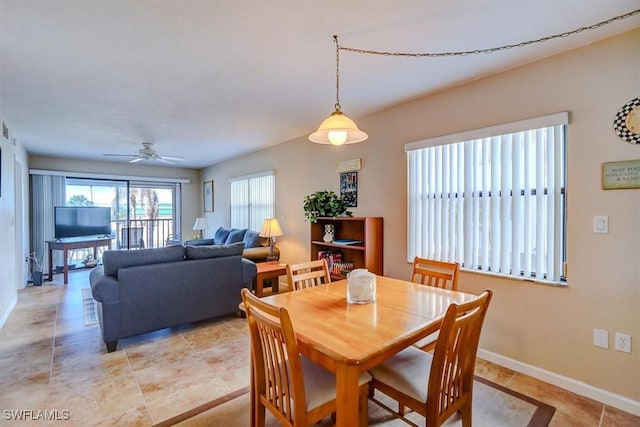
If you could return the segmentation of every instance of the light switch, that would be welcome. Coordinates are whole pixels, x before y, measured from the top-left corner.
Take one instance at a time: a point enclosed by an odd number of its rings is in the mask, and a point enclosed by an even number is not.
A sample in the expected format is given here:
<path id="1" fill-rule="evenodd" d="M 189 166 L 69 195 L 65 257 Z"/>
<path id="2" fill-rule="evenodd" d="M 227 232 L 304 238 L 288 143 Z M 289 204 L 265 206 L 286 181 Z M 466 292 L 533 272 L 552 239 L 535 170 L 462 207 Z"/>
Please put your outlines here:
<path id="1" fill-rule="evenodd" d="M 596 233 L 608 233 L 608 216 L 594 216 L 593 219 L 593 232 Z"/>
<path id="2" fill-rule="evenodd" d="M 609 348 L 608 339 L 609 341 L 609 335 L 608 331 L 600 329 L 594 329 L 594 346 L 595 346 L 607 349 Z"/>

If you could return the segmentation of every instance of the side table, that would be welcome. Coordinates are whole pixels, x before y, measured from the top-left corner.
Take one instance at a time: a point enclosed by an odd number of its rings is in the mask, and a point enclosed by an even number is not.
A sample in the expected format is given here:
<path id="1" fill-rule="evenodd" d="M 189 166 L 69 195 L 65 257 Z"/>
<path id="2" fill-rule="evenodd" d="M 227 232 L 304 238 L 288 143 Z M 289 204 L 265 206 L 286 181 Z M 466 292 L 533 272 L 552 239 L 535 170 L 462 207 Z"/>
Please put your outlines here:
<path id="1" fill-rule="evenodd" d="M 259 297 L 264 297 L 264 281 L 267 279 L 272 279 L 272 292 L 275 293 L 279 292 L 279 277 L 286 274 L 286 264 L 282 264 L 277 261 L 270 261 L 266 262 L 262 262 L 256 263 L 257 269 L 257 273 L 255 281 L 255 295 Z"/>

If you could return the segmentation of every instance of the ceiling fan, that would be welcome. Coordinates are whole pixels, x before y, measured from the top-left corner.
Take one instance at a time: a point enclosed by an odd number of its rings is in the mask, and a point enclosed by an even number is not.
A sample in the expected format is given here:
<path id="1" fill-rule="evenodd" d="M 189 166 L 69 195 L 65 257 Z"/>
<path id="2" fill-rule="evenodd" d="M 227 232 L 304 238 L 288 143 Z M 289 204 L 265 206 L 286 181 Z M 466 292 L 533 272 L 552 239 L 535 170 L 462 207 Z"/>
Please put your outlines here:
<path id="1" fill-rule="evenodd" d="M 154 143 L 146 142 L 142 142 L 143 148 L 139 150 L 137 154 L 104 154 L 104 156 L 111 157 L 130 157 L 133 159 L 128 162 L 130 163 L 134 163 L 146 160 L 153 161 L 157 161 L 165 163 L 172 163 L 182 161 L 185 159 L 181 157 L 159 155 L 153 148 Z"/>

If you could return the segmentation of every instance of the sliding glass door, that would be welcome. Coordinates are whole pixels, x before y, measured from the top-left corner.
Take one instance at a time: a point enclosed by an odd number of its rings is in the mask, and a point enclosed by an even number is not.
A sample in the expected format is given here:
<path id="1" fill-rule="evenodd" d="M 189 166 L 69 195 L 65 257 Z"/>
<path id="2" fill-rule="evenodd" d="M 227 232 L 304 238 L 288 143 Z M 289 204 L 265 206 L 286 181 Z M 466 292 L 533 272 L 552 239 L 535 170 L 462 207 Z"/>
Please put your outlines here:
<path id="1" fill-rule="evenodd" d="M 111 208 L 112 231 L 115 243 L 111 246 L 118 249 L 131 249 L 154 248 L 165 246 L 167 240 L 179 234 L 181 217 L 180 212 L 180 184 L 170 183 L 73 178 L 66 178 L 66 204 L 73 206 L 102 206 Z"/>

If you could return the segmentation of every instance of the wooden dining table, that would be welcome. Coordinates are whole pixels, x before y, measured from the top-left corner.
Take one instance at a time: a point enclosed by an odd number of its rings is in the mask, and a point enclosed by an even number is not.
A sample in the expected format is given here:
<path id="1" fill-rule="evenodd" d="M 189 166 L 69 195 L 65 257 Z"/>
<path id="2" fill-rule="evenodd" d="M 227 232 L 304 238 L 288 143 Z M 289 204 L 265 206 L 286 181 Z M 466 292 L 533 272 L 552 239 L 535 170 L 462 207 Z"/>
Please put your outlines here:
<path id="1" fill-rule="evenodd" d="M 475 295 L 446 290 L 381 276 L 376 276 L 377 289 L 375 302 L 366 304 L 347 304 L 347 281 L 343 280 L 320 286 L 270 296 L 262 298 L 267 302 L 287 309 L 291 317 L 301 354 L 336 374 L 337 399 L 336 426 L 341 427 L 350 427 L 358 425 L 358 378 L 359 374 L 377 365 L 407 347 L 437 330 L 450 303 L 461 303 L 475 299 Z"/>

